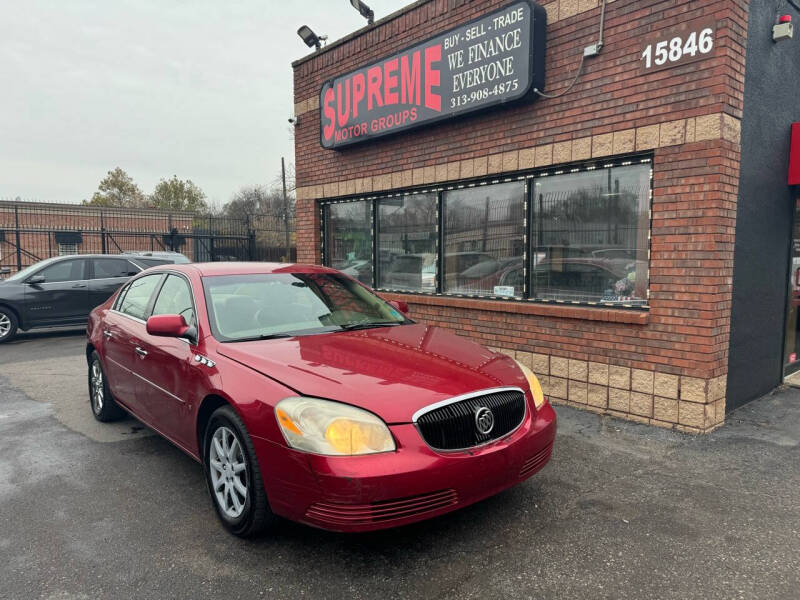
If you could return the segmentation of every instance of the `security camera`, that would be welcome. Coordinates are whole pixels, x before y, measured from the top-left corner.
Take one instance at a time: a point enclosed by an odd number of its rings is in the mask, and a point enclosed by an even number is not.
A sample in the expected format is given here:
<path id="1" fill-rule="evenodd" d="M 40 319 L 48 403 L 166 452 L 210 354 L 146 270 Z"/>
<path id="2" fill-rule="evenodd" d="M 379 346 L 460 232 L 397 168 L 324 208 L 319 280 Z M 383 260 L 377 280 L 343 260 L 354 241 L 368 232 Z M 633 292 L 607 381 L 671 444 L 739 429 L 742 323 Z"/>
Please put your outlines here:
<path id="1" fill-rule="evenodd" d="M 299 116 L 293 116 L 288 119 L 288 122 L 296 127 L 299 126 Z"/>

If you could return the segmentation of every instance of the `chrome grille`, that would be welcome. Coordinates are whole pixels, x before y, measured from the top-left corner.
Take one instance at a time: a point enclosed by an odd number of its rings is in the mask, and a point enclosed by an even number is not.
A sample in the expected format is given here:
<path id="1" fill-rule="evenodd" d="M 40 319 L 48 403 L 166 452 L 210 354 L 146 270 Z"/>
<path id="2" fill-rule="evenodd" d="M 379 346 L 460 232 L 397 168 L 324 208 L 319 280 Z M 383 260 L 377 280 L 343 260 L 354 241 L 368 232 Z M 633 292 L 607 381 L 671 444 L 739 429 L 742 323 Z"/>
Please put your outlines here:
<path id="1" fill-rule="evenodd" d="M 513 387 L 452 401 L 442 405 L 433 407 L 417 417 L 415 422 L 423 438 L 430 447 L 440 450 L 452 450 L 465 449 L 481 445 L 500 438 L 515 430 L 521 423 L 525 414 L 525 394 L 520 390 Z M 494 421 L 492 429 L 487 433 L 481 433 L 476 423 L 476 412 L 483 408 L 487 408 L 491 411 Z"/>

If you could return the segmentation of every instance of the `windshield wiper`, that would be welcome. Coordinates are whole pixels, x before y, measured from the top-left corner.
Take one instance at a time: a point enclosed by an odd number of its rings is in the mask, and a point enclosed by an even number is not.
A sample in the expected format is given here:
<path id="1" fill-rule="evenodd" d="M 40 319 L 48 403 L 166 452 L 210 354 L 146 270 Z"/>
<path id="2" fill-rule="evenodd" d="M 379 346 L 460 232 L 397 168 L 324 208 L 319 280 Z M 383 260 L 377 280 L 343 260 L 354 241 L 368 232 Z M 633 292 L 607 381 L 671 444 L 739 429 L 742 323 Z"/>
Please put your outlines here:
<path id="1" fill-rule="evenodd" d="M 265 340 L 283 338 L 287 338 L 294 337 L 294 334 L 286 333 L 274 333 L 270 334 L 263 334 L 259 336 L 258 340 Z"/>
<path id="2" fill-rule="evenodd" d="M 370 323 L 356 323 L 344 325 L 340 325 L 341 329 L 347 331 L 352 331 L 356 330 L 365 329 L 396 326 L 404 324 L 400 322 L 372 322 Z"/>
<path id="3" fill-rule="evenodd" d="M 265 340 L 273 339 L 294 337 L 294 334 L 286 333 L 274 333 L 272 334 L 264 334 L 256 336 L 244 338 L 233 339 L 228 341 L 232 343 L 245 342 Z"/>

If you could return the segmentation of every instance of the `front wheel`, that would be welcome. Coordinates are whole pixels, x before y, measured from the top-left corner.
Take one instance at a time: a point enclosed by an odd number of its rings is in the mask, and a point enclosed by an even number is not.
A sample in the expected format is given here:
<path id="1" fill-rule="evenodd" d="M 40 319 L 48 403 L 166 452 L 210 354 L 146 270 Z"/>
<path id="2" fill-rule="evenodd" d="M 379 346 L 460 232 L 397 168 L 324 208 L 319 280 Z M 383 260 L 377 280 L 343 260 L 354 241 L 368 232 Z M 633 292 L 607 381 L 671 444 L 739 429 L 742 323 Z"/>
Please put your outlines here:
<path id="1" fill-rule="evenodd" d="M 16 316 L 13 311 L 4 307 L 0 307 L 0 343 L 9 341 L 15 337 L 18 327 L 18 322 Z"/>
<path id="2" fill-rule="evenodd" d="M 275 518 L 269 507 L 254 447 L 244 424 L 232 408 L 223 405 L 213 413 L 206 429 L 204 448 L 204 466 L 208 488 L 217 514 L 228 531 L 240 537 L 252 537 L 266 529 Z"/>
<path id="3" fill-rule="evenodd" d="M 93 414 L 98 421 L 105 422 L 115 421 L 121 419 L 125 414 L 112 397 L 99 356 L 97 352 L 93 352 L 90 358 L 88 375 L 90 400 Z"/>

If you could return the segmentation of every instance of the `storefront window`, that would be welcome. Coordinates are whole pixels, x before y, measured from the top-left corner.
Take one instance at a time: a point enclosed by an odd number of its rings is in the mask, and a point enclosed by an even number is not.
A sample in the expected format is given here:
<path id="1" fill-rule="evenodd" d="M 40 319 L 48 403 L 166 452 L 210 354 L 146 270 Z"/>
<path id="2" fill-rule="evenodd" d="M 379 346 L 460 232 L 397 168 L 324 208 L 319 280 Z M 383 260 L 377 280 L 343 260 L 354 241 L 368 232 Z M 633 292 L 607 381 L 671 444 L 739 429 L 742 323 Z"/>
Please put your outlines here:
<path id="1" fill-rule="evenodd" d="M 532 194 L 531 299 L 613 303 L 643 306 L 647 302 L 648 274 L 650 179 L 650 164 L 641 164 L 536 178 Z"/>
<path id="2" fill-rule="evenodd" d="M 325 238 L 327 262 L 330 266 L 343 272 L 369 286 L 373 286 L 372 257 L 372 201 L 357 201 L 343 203 L 329 204 L 325 206 Z"/>
<path id="3" fill-rule="evenodd" d="M 437 193 L 406 195 L 378 200 L 377 224 L 378 270 L 377 282 L 379 288 L 431 293 L 436 291 Z"/>
<path id="4" fill-rule="evenodd" d="M 325 263 L 379 289 L 422 293 L 612 305 L 623 307 L 647 307 L 649 294 L 649 249 L 652 160 L 644 158 L 622 162 L 592 163 L 581 169 L 559 170 L 555 168 L 499 182 L 459 185 L 444 189 L 394 194 L 359 200 L 323 203 Z"/>
<path id="5" fill-rule="evenodd" d="M 469 295 L 518 297 L 524 295 L 523 272 L 525 181 L 516 181 L 508 183 L 485 185 L 443 192 L 444 222 L 444 292 Z"/>

